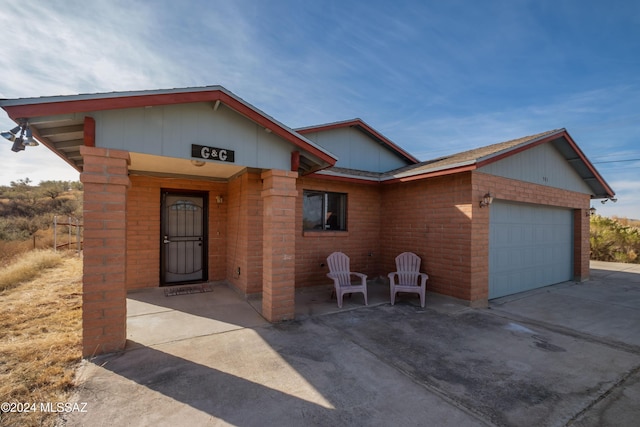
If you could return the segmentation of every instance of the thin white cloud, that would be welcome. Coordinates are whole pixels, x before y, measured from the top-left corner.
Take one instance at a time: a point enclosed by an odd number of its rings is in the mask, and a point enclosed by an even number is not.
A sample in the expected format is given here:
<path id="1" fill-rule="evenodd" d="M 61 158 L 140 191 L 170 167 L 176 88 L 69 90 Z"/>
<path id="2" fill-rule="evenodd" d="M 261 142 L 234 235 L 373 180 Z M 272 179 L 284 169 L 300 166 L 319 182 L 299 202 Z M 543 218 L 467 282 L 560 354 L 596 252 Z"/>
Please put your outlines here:
<path id="1" fill-rule="evenodd" d="M 621 217 L 625 217 L 640 220 L 640 182 L 636 179 L 638 174 L 640 167 L 636 170 L 635 177 L 630 176 L 628 180 L 617 180 L 609 183 L 616 193 L 617 202 L 608 201 L 604 204 L 593 201 L 592 206 L 596 208 L 598 214 L 606 216 L 611 216 L 615 215 Z"/>
<path id="2" fill-rule="evenodd" d="M 162 49 L 154 49 L 150 35 L 150 6 L 139 4 L 134 7 L 128 7 L 121 1 L 66 1 L 62 2 L 46 1 L 35 1 L 29 2 L 8 0 L 0 10 L 0 25 L 6 29 L 16 28 L 16 23 L 28 23 L 24 31 L 5 31 L 0 66 L 6 73 L 6 79 L 1 90 L 5 96 L 16 97 L 52 95 L 149 88 L 169 83 L 173 64 L 160 55 Z"/>
<path id="3" fill-rule="evenodd" d="M 594 55 L 587 42 L 573 46 L 582 27 L 573 20 L 563 27 L 563 38 L 549 32 L 547 18 L 561 19 L 560 14 L 573 14 L 569 9 L 553 10 L 541 4 L 532 9 L 515 3 L 489 2 L 477 7 L 455 2 L 427 3 L 293 2 L 215 1 L 157 2 L 110 0 L 5 0 L 0 12 L 1 43 L 0 48 L 0 95 L 7 98 L 195 86 L 220 84 L 286 124 L 295 127 L 360 117 L 422 160 L 565 126 L 590 158 L 617 158 L 612 154 L 632 155 L 633 138 L 639 133 L 640 88 L 634 80 L 609 78 L 572 84 L 590 70 L 590 58 L 601 59 L 604 52 Z M 13 175 L 29 170 L 39 148 L 16 154 L 10 152 L 10 144 L 0 145 L 2 160 L 0 184 L 17 178 Z M 639 181 L 637 171 L 622 177 L 620 168 L 611 169 L 598 167 L 609 182 L 622 183 Z M 562 81 L 559 73 L 572 67 L 576 51 L 583 55 L 570 80 Z M 2 130 L 13 126 L 4 115 L 0 120 Z M 23 24 L 28 31 L 12 30 Z M 613 51 L 604 56 L 616 60 Z"/>

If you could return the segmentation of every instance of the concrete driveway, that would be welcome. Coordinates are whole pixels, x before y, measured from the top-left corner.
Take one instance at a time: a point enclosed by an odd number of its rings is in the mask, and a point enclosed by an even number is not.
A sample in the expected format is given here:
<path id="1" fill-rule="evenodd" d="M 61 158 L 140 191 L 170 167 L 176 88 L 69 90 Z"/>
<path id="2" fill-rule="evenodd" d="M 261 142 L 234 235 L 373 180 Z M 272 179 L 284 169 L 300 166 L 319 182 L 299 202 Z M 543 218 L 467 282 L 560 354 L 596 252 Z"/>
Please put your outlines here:
<path id="1" fill-rule="evenodd" d="M 86 402 L 86 413 L 65 414 L 59 424 L 68 426 L 169 425 L 305 426 L 309 425 L 424 426 L 530 425 L 543 426 L 636 426 L 640 413 L 640 265 L 592 263 L 592 280 L 584 283 L 569 282 L 493 301 L 488 309 L 472 309 L 447 298 L 431 294 L 424 310 L 413 296 L 403 296 L 394 307 L 389 304 L 387 288 L 382 283 L 370 286 L 370 306 L 364 307 L 358 295 L 347 301 L 340 311 L 328 291 L 297 294 L 298 320 L 275 325 L 267 324 L 253 307 L 224 285 L 214 285 L 213 292 L 166 297 L 157 289 L 133 293 L 128 296 L 128 350 L 83 362 L 78 374 L 79 387 L 73 401 Z"/>

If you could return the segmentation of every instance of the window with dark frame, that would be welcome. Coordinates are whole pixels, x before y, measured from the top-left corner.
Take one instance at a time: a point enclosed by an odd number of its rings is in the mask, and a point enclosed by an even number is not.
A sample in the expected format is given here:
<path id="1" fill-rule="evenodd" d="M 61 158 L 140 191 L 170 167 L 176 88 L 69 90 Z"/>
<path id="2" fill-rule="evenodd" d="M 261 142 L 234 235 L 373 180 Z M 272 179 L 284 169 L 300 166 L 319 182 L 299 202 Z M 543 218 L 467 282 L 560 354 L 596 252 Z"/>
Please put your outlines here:
<path id="1" fill-rule="evenodd" d="M 347 231 L 347 194 L 343 193 L 326 192 L 309 190 L 304 190 L 303 195 L 303 231 Z"/>

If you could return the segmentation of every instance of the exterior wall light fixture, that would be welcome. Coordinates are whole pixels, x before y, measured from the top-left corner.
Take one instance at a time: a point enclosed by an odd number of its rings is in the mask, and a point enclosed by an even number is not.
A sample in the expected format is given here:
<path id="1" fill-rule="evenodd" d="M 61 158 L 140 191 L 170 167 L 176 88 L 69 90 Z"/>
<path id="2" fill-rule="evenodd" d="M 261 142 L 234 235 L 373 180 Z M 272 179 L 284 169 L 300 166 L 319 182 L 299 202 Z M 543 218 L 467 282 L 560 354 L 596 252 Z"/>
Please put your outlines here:
<path id="1" fill-rule="evenodd" d="M 201 160 L 191 160 L 192 165 L 196 167 L 201 167 L 205 165 L 205 161 Z"/>
<path id="2" fill-rule="evenodd" d="M 37 146 L 40 144 L 33 138 L 32 131 L 27 122 L 23 122 L 23 123 L 8 131 L 0 133 L 1 136 L 11 142 L 13 142 L 12 151 L 16 152 L 23 151 L 26 146 Z"/>
<path id="3" fill-rule="evenodd" d="M 33 137 L 31 129 L 28 125 L 26 131 L 26 135 L 27 139 L 22 143 L 26 146 L 32 146 L 30 147 L 38 146 L 39 144 Z"/>
<path id="4" fill-rule="evenodd" d="M 0 135 L 11 142 L 15 142 L 17 134 L 21 131 L 22 126 L 17 126 L 9 131 L 3 132 Z"/>
<path id="5" fill-rule="evenodd" d="M 591 208 L 587 210 L 587 212 L 586 216 L 588 217 L 592 216 L 596 214 L 596 208 L 592 207 L 589 207 Z"/>
<path id="6" fill-rule="evenodd" d="M 217 197 L 216 195 L 216 200 L 217 204 L 222 204 L 223 202 L 223 197 L 222 195 L 218 195 Z"/>
<path id="7" fill-rule="evenodd" d="M 490 192 L 489 192 L 485 194 L 479 204 L 480 208 L 485 207 L 487 207 L 492 204 L 493 200 L 494 197 L 492 196 Z"/>
<path id="8" fill-rule="evenodd" d="M 604 204 L 609 200 L 610 200 L 615 203 L 616 203 L 618 199 L 614 197 L 610 198 L 601 200 L 601 203 Z"/>

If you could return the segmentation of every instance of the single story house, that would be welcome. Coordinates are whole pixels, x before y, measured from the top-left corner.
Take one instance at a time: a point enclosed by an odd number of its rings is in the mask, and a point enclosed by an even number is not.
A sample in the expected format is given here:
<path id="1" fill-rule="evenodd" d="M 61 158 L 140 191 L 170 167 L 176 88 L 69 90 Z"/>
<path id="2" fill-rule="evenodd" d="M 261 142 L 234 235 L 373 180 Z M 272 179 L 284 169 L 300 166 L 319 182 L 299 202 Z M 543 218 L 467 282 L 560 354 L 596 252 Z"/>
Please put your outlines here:
<path id="1" fill-rule="evenodd" d="M 394 270 L 394 257 L 404 251 L 417 253 L 430 277 L 428 290 L 466 301 L 473 306 L 485 306 L 490 299 L 569 280 L 583 281 L 589 277 L 589 211 L 591 198 L 612 198 L 614 193 L 564 128 L 421 162 L 360 119 L 294 129 L 289 128 L 219 85 L 193 88 L 0 100 L 9 117 L 80 172 L 84 193 L 83 347 L 85 356 L 120 350 L 126 343 L 126 296 L 128 289 L 225 280 L 245 295 L 263 293 L 262 315 L 272 323 L 294 318 L 295 288 L 328 284 L 326 258 L 334 250 L 350 255 L 352 269 L 376 278 Z"/>

